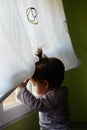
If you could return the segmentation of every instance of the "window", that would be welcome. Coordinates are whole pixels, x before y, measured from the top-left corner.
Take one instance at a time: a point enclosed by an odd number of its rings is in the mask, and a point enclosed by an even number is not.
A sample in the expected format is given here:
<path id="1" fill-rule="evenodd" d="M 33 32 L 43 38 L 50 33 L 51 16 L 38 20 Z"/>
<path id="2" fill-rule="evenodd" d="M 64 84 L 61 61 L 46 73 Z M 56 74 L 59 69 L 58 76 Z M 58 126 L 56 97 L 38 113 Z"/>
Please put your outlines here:
<path id="1" fill-rule="evenodd" d="M 17 92 L 18 94 L 17 90 L 17 89 L 14 91 L 4 100 L 3 105 L 4 108 L 12 105 L 20 102 L 17 98 Z M 36 95 L 36 94 L 33 89 L 33 86 L 32 88 L 30 81 L 27 85 L 27 89 L 33 94 Z"/>
<path id="2" fill-rule="evenodd" d="M 66 20 L 64 12 L 63 5 L 61 0 L 44 1 L 44 0 L 37 4 L 37 1 L 33 0 L 32 1 L 18 0 L 11 0 L 5 1 L 7 0 L 4 0 L 0 1 L 0 77 L 0 85 L 3 87 L 0 87 L 0 96 L 4 96 L 3 100 L 0 101 L 2 101 L 9 95 L 8 91 L 13 90 L 15 86 L 25 79 L 33 74 L 35 67 L 35 62 L 38 60 L 34 58 L 36 52 L 36 48 L 41 47 L 44 51 L 45 54 L 49 57 L 55 57 L 60 59 L 64 62 L 66 71 L 67 70 L 73 68 L 79 65 L 79 62 L 74 52 L 69 34 L 68 30 L 67 32 Z M 19 102 L 16 98 L 16 90 L 2 103 L 4 104 L 0 104 L 0 126 L 2 126 L 24 115 L 29 112 L 23 104 Z M 33 13 L 29 12 L 26 16 L 26 10 L 29 11 L 33 11 Z M 33 20 L 30 18 L 30 14 L 33 19 L 35 19 L 33 21 L 29 22 L 28 20 Z M 34 92 L 30 86 L 29 87 L 34 94 Z M 34 10 L 29 10 L 32 9 L 32 8 L 34 4 Z M 38 23 L 35 21 L 36 20 L 38 20 Z M 43 8 L 40 7 L 42 6 Z M 36 10 L 36 15 L 35 13 Z M 35 46 L 35 51 L 34 49 Z M 1 94 L 4 93 L 3 95 Z"/>
<path id="3" fill-rule="evenodd" d="M 27 109 L 26 106 L 17 99 L 17 88 L 14 92 L 9 95 L 3 103 L 4 104 L 0 104 L 0 128 L 3 128 L 12 123 L 16 121 L 21 118 L 23 118 L 26 114 L 30 112 L 31 111 Z M 27 87 L 29 90 L 30 91 L 34 93 L 33 89 L 32 88 L 30 83 L 28 83 Z"/>
<path id="4" fill-rule="evenodd" d="M 16 96 L 17 96 L 17 90 L 16 90 L 8 96 L 4 101 L 3 103 L 3 107 L 5 107 L 16 103 L 19 102 Z"/>

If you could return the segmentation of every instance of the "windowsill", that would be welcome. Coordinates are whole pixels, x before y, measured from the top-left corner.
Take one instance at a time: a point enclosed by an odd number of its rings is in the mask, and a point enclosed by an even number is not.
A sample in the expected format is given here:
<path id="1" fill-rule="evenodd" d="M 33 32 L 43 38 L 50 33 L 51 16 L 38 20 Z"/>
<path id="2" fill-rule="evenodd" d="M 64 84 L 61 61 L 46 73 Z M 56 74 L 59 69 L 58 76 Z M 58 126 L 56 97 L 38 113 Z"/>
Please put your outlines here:
<path id="1" fill-rule="evenodd" d="M 3 128 L 4 128 L 19 120 L 20 119 L 21 119 L 26 116 L 30 111 L 31 113 L 31 110 L 29 110 L 21 103 L 16 103 L 11 105 L 7 107 L 6 107 L 1 111 L 0 112 L 0 119 L 1 117 L 0 122 L 0 129 Z"/>
<path id="2" fill-rule="evenodd" d="M 5 106 L 3 109 L 4 112 L 6 112 L 12 109 L 15 109 L 13 108 L 20 106 L 21 105 L 25 106 L 20 102 L 16 102 L 16 103 L 9 105 Z"/>

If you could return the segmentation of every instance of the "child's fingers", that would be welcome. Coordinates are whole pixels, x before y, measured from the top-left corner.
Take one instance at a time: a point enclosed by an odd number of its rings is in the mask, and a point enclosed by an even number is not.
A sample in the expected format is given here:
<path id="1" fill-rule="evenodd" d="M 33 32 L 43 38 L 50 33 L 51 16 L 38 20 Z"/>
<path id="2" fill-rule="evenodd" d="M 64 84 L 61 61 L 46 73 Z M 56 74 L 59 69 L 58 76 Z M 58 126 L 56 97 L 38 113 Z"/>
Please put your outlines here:
<path id="1" fill-rule="evenodd" d="M 28 83 L 29 79 L 26 80 L 20 84 L 19 83 L 18 88 L 20 88 L 20 89 L 24 87 L 26 87 L 27 83 Z"/>
<path id="2" fill-rule="evenodd" d="M 23 83 L 26 84 L 28 83 L 29 79 L 26 79 L 26 81 L 25 79 Z"/>

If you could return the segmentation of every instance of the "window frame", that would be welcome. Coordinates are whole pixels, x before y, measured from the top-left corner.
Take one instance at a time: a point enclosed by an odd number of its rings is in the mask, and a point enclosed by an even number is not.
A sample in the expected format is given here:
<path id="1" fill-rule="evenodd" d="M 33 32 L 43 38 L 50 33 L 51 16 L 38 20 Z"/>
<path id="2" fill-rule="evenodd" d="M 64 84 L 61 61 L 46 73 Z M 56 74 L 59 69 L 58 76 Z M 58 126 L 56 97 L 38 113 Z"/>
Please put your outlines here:
<path id="1" fill-rule="evenodd" d="M 29 114 L 32 110 L 28 109 L 21 101 L 17 101 L 19 102 L 16 102 L 7 106 L 4 106 L 2 102 L 0 105 L 0 129 L 4 128 L 10 125 L 23 118 Z M 29 91 L 33 94 L 34 94 L 34 90 L 30 82 L 28 82 L 26 86 Z"/>
<path id="2" fill-rule="evenodd" d="M 28 109 L 27 108 L 23 103 L 19 102 L 18 102 L 14 104 L 12 104 L 10 105 L 4 108 L 3 109 L 3 105 L 1 102 L 0 107 L 0 129 L 4 128 L 10 125 L 23 118 L 26 116 L 28 116 L 26 115 L 32 111 Z"/>

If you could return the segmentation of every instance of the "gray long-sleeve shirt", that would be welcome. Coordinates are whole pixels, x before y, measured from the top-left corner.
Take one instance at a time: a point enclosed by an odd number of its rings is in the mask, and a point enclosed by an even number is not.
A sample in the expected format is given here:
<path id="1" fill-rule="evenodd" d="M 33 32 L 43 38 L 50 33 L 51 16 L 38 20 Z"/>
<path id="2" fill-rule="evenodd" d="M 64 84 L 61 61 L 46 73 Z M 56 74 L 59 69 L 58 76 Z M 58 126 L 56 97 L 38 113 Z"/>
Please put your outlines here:
<path id="1" fill-rule="evenodd" d="M 32 95 L 30 91 L 29 92 L 25 86 L 18 94 L 17 96 L 19 100 L 21 100 L 27 107 L 28 108 L 34 111 L 39 111 L 39 123 L 42 129 L 43 127 L 43 130 L 45 130 L 45 128 L 49 130 L 56 130 L 54 129 L 60 130 L 60 128 L 65 128 L 66 126 L 66 130 L 67 130 L 68 126 L 69 128 L 70 122 L 69 116 L 68 99 L 68 89 L 65 87 L 61 87 L 57 90 L 51 90 L 45 95 L 38 98 L 37 98 L 33 95 Z"/>

